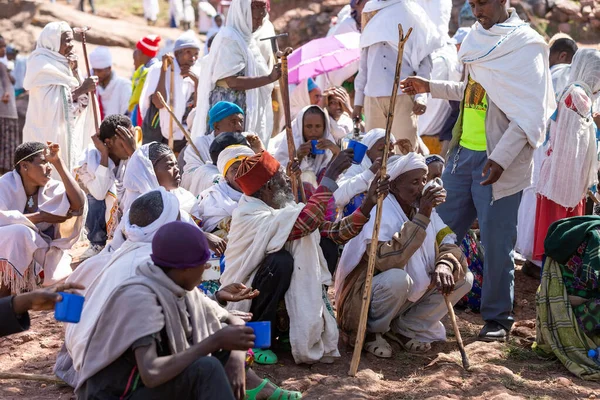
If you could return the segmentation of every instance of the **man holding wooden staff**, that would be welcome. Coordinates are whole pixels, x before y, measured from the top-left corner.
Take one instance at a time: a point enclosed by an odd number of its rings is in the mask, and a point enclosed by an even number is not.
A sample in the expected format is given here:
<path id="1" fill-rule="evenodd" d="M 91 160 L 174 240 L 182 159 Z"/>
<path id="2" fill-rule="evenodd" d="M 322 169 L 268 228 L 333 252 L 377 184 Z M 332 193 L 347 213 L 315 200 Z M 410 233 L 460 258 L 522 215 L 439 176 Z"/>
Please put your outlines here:
<path id="1" fill-rule="evenodd" d="M 514 266 L 512 253 L 517 235 L 517 218 L 522 192 L 531 182 L 533 150 L 542 144 L 547 121 L 555 107 L 554 97 L 548 63 L 548 48 L 543 38 L 521 19 L 513 8 L 505 9 L 506 0 L 475 1 L 471 2 L 473 12 L 478 21 L 462 43 L 458 58 L 464 64 L 465 74 L 462 82 L 430 81 L 421 77 L 410 77 L 401 82 L 402 91 L 411 95 L 430 92 L 434 98 L 461 101 L 460 114 L 455 128 L 447 166 L 443 174 L 444 185 L 448 191 L 448 201 L 439 208 L 440 216 L 456 234 L 459 244 L 475 219 L 479 221 L 483 246 L 485 250 L 484 279 L 481 301 L 481 314 L 486 323 L 478 337 L 484 341 L 506 341 L 514 320 L 512 314 L 514 295 Z"/>
<path id="2" fill-rule="evenodd" d="M 188 114 L 195 105 L 195 94 L 198 83 L 196 62 L 199 56 L 200 44 L 193 32 L 189 31 L 180 36 L 175 42 L 174 49 L 174 55 L 168 54 L 164 55 L 161 63 L 157 63 L 149 69 L 140 98 L 139 109 L 144 119 L 154 120 L 155 115 L 147 115 L 148 111 L 159 110 L 158 115 L 162 137 L 148 137 L 144 131 L 144 143 L 155 141 L 168 143 L 171 132 L 174 143 L 174 152 L 180 152 L 186 144 L 185 136 L 176 123 L 171 123 L 171 117 L 158 98 L 157 93 L 161 94 L 168 104 L 172 105 L 172 110 L 179 121 L 185 126 Z M 174 79 L 170 77 L 174 68 Z M 151 109 L 151 103 L 155 108 Z"/>
<path id="3" fill-rule="evenodd" d="M 440 321 L 448 311 L 444 298 L 446 294 L 453 305 L 457 302 L 472 288 L 473 276 L 467 269 L 466 260 L 460 248 L 455 245 L 456 237 L 438 216 L 434 208 L 445 201 L 446 195 L 444 188 L 432 186 L 424 190 L 427 179 L 427 167 L 424 157 L 415 153 L 409 153 L 403 156 L 394 156 L 389 159 L 387 172 L 390 178 L 390 194 L 384 199 L 370 305 L 364 349 L 378 357 L 387 358 L 392 357 L 392 349 L 385 337 L 396 342 L 409 352 L 422 353 L 429 351 L 432 341 L 443 341 L 447 338 L 444 326 Z M 346 245 L 339 264 L 335 282 L 338 322 L 343 332 L 349 336 L 349 343 L 354 343 L 360 316 L 374 222 L 372 217 L 359 234 Z"/>

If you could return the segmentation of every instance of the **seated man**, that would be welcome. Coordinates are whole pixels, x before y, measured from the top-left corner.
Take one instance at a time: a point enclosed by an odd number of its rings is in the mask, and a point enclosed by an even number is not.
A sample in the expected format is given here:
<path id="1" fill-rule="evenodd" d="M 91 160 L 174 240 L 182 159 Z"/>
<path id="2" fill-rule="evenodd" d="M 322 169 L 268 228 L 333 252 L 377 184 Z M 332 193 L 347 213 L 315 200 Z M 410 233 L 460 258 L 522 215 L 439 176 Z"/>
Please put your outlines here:
<path id="1" fill-rule="evenodd" d="M 178 399 L 243 399 L 247 396 L 254 398 L 301 398 L 300 393 L 284 391 L 259 378 L 251 369 L 245 370 L 246 351 L 253 346 L 255 337 L 252 328 L 244 326 L 243 320 L 232 315 L 197 290 L 210 255 L 207 240 L 202 232 L 189 224 L 176 221 L 162 226 L 153 238 L 151 260 L 139 265 L 131 278 L 119 283 L 114 289 L 98 315 L 87 340 L 76 393 L 79 398 L 101 398 L 160 399 L 171 397 Z M 136 305 L 135 312 L 131 312 L 131 303 Z M 89 316 L 84 312 L 82 320 Z M 254 389 L 246 391 L 246 385 Z"/>
<path id="2" fill-rule="evenodd" d="M 397 342 L 409 352 L 427 352 L 431 347 L 430 342 L 446 339 L 445 329 L 440 321 L 448 311 L 443 297 L 447 295 L 453 305 L 471 290 L 473 275 L 467 271 L 466 260 L 461 250 L 455 244 L 456 237 L 442 221 L 433 209 L 445 200 L 445 191 L 441 188 L 429 188 L 423 193 L 428 171 L 423 156 L 413 153 L 402 156 L 394 156 L 389 159 L 387 171 L 391 177 L 390 194 L 384 199 L 379 237 L 367 331 L 364 349 L 378 357 L 391 357 L 393 351 L 383 335 Z M 362 299 L 370 250 L 369 245 L 374 225 L 369 221 L 359 236 L 349 242 L 343 252 L 336 278 L 336 302 L 340 327 L 349 336 L 349 340 L 354 343 L 362 305 Z"/>
<path id="3" fill-rule="evenodd" d="M 285 298 L 285 307 L 289 316 L 289 340 L 295 363 L 333 362 L 333 357 L 338 357 L 338 329 L 323 285 L 331 285 L 331 276 L 319 244 L 322 234 L 340 245 L 356 236 L 367 221 L 376 200 L 376 191 L 387 191 L 387 179 L 381 185 L 373 184 L 361 208 L 348 217 L 336 222 L 326 221 L 324 217 L 327 205 L 337 187 L 335 181 L 343 170 L 350 166 L 353 153 L 349 150 L 340 153 L 329 166 L 321 183 L 307 204 L 295 204 L 289 179 L 275 158 L 265 151 L 242 161 L 236 176 L 236 181 L 244 193 L 233 213 L 228 246 L 225 256 L 227 264 L 221 282 L 225 285 L 236 281 L 255 288 L 261 292 L 254 300 L 230 304 L 230 309 L 252 312 L 254 321 L 271 321 L 272 336 L 283 341 L 287 329 L 276 323 L 279 305 Z M 297 166 L 293 165 L 289 170 L 298 176 Z"/>
<path id="4" fill-rule="evenodd" d="M 242 160 L 255 154 L 249 147 L 242 145 L 234 145 L 228 147 L 219 154 L 217 162 L 217 166 L 220 174 L 224 177 L 224 180 L 201 193 L 199 199 L 199 214 L 203 222 L 202 227 L 206 232 L 213 232 L 221 237 L 226 238 L 229 231 L 232 213 L 237 207 L 242 194 L 241 189 L 235 181 L 235 177 Z"/>
<path id="5" fill-rule="evenodd" d="M 121 212 L 117 198 L 122 198 L 123 190 L 123 178 L 127 161 L 137 149 L 130 119 L 124 115 L 116 114 L 107 116 L 100 126 L 99 134 L 92 136 L 93 144 L 86 149 L 75 171 L 77 181 L 86 193 L 88 201 L 88 214 L 86 220 L 87 236 L 91 246 L 79 259 L 86 259 L 97 254 L 105 247 L 107 239 L 111 238 L 118 223 Z"/>
<path id="6" fill-rule="evenodd" d="M 85 195 L 69 172 L 60 154 L 59 145 L 54 143 L 26 142 L 17 147 L 15 154 L 15 169 L 0 178 L 0 248 L 0 297 L 32 290 L 41 283 L 48 285 L 65 278 L 71 273 L 71 257 L 68 252 L 79 238 L 84 225 L 85 213 Z M 50 178 L 54 167 L 61 181 Z"/>

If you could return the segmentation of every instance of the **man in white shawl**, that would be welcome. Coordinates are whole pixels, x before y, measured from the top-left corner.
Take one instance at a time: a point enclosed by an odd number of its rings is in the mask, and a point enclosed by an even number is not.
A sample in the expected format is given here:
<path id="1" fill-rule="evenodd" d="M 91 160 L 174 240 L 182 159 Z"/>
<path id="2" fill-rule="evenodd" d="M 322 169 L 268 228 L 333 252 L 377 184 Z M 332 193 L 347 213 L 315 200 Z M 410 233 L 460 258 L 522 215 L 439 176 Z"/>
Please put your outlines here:
<path id="1" fill-rule="evenodd" d="M 160 93 L 168 105 L 173 104 L 172 111 L 181 123 L 186 127 L 186 118 L 195 103 L 195 95 L 198 84 L 199 69 L 197 63 L 201 46 L 193 31 L 187 31 L 176 39 L 174 46 L 174 55 L 168 54 L 163 55 L 161 63 L 156 63 L 149 69 L 139 101 L 139 108 L 142 118 L 154 118 L 154 115 L 148 117 L 147 113 L 152 103 L 159 111 L 160 129 L 163 137 L 144 138 L 150 141 L 161 141 L 167 144 L 170 133 L 170 115 L 160 102 L 156 93 Z M 173 138 L 175 142 L 175 150 L 179 152 L 185 145 L 186 141 L 183 133 L 174 121 L 173 124 Z M 174 68 L 174 85 L 171 89 L 171 72 Z"/>
<path id="2" fill-rule="evenodd" d="M 0 297 L 32 290 L 39 284 L 49 285 L 69 276 L 71 257 L 67 252 L 79 239 L 85 221 L 85 195 L 69 172 L 59 153 L 60 147 L 56 144 L 47 145 L 37 142 L 27 142 L 17 147 L 15 154 L 15 169 L 0 178 L 0 267 Z M 50 177 L 54 168 L 62 181 L 57 181 Z"/>
<path id="3" fill-rule="evenodd" d="M 81 81 L 77 69 L 77 60 L 74 50 L 73 31 L 66 22 L 51 22 L 44 27 L 37 41 L 36 48 L 28 58 L 27 69 L 23 84 L 25 90 L 29 91 L 29 103 L 23 133 L 23 142 L 37 141 L 43 143 L 50 141 L 56 143 L 61 147 L 67 170 L 72 171 L 81 153 L 91 141 L 91 137 L 94 133 L 93 111 L 88 110 L 89 94 L 95 90 L 98 79 L 93 76 Z"/>
<path id="4" fill-rule="evenodd" d="M 344 243 L 359 233 L 376 201 L 377 192 L 387 193 L 387 179 L 380 184 L 375 183 L 371 186 L 367 198 L 359 210 L 348 217 L 336 222 L 325 221 L 325 213 L 327 205 L 337 187 L 335 180 L 351 163 L 351 152 L 344 151 L 334 160 L 328 169 L 319 187 L 306 205 L 294 203 L 289 179 L 278 162 L 267 151 L 243 160 L 236 176 L 236 181 L 244 193 L 233 213 L 228 246 L 225 256 L 227 265 L 221 279 L 222 285 L 239 282 L 259 290 L 260 294 L 253 300 L 230 304 L 228 308 L 252 312 L 254 321 L 271 321 L 272 337 L 284 342 L 287 328 L 278 323 L 278 310 L 280 302 L 284 300 L 289 318 L 289 341 L 294 359 L 296 363 L 332 362 L 339 354 L 337 347 L 338 331 L 333 312 L 323 285 L 331 285 L 331 275 L 319 244 L 321 237 L 327 237 L 339 244 Z M 290 173 L 299 174 L 295 168 L 290 168 Z"/>
<path id="5" fill-rule="evenodd" d="M 364 7 L 362 14 L 364 24 L 360 41 L 361 53 L 359 72 L 355 80 L 354 119 L 359 120 L 364 111 L 367 131 L 376 128 L 385 128 L 389 109 L 398 53 L 398 24 L 402 24 L 405 33 L 411 28 L 413 29 L 410 38 L 405 44 L 400 79 L 417 74 L 429 78 L 432 70 L 431 52 L 442 46 L 442 40 L 435 26 L 423 9 L 416 1 L 406 0 L 370 0 Z M 408 139 L 415 150 L 418 141 L 417 132 L 417 116 L 426 112 L 427 96 L 421 93 L 413 97 L 399 94 L 395 104 L 392 132 L 397 141 L 401 139 Z"/>
<path id="6" fill-rule="evenodd" d="M 517 217 L 522 190 L 529 186 L 531 181 L 533 151 L 542 143 L 547 121 L 556 106 L 553 93 L 548 64 L 548 48 L 542 37 L 520 18 L 515 10 L 505 8 L 505 0 L 493 0 L 483 4 L 475 3 L 473 10 L 478 20 L 461 45 L 459 59 L 464 64 L 465 74 L 463 82 L 431 81 L 417 77 L 409 77 L 400 84 L 404 92 L 411 94 L 431 92 L 432 97 L 462 101 L 448 164 L 443 174 L 444 185 L 448 191 L 448 200 L 438 208 L 439 214 L 461 241 L 475 219 L 479 221 L 482 241 L 486 257 L 483 273 L 485 277 L 482 289 L 481 314 L 486 323 L 479 335 L 479 339 L 485 341 L 505 341 L 513 323 L 514 273 L 513 251 L 517 234 Z"/>
<path id="7" fill-rule="evenodd" d="M 80 256 L 80 260 L 88 258 L 97 254 L 104 248 L 108 239 L 112 237 L 123 210 L 119 206 L 118 199 L 122 198 L 124 193 L 123 182 L 127 161 L 137 149 L 131 122 L 128 117 L 121 114 L 115 114 L 107 117 L 100 125 L 100 132 L 92 137 L 93 144 L 86 149 L 75 170 L 76 178 L 86 193 L 88 202 L 88 213 L 86 221 L 87 236 L 91 246 Z"/>
<path id="8" fill-rule="evenodd" d="M 203 67 L 202 73 L 205 78 L 200 83 L 197 101 L 197 109 L 192 131 L 192 139 L 202 136 L 208 131 L 207 116 L 211 107 L 219 101 L 227 101 L 238 104 L 245 112 L 245 130 L 257 134 L 266 146 L 272 134 L 273 120 L 272 98 L 273 84 L 281 75 L 281 64 L 276 64 L 270 73 L 259 43 L 259 29 L 268 19 L 265 0 L 233 0 L 228 11 L 225 25 L 215 37 L 209 54 Z"/>
<path id="9" fill-rule="evenodd" d="M 564 34 L 558 34 L 554 36 L 562 35 L 557 38 L 553 37 L 550 41 L 549 60 L 549 64 L 553 87 L 557 98 L 561 95 L 568 82 L 571 64 L 574 56 L 578 49 L 577 43 L 571 38 Z"/>
<path id="10" fill-rule="evenodd" d="M 336 205 L 340 210 L 347 206 L 356 196 L 366 193 L 370 184 L 381 167 L 381 160 L 385 147 L 385 129 L 375 128 L 361 138 L 361 143 L 365 145 L 368 149 L 363 160 L 360 164 L 354 164 L 340 176 L 337 182 L 339 188 L 335 191 L 334 196 Z M 391 136 L 391 146 L 389 156 L 394 155 L 394 150 L 395 140 Z M 359 205 L 364 196 L 360 196 Z"/>
<path id="11" fill-rule="evenodd" d="M 224 180 L 201 193 L 199 197 L 199 214 L 202 221 L 202 228 L 207 232 L 213 232 L 222 237 L 226 238 L 230 227 L 232 213 L 237 207 L 242 195 L 241 189 L 235 181 L 235 177 L 242 160 L 255 154 L 255 152 L 248 147 L 243 145 L 234 145 L 228 147 L 219 154 L 217 165 L 219 172 L 224 178 Z"/>
<path id="12" fill-rule="evenodd" d="M 97 90 L 101 111 L 101 115 L 102 119 L 115 114 L 128 114 L 129 103 L 132 93 L 132 85 L 130 80 L 119 76 L 112 70 L 113 60 L 109 49 L 103 46 L 99 46 L 89 54 L 91 68 L 93 69 L 93 75 L 98 76 L 98 85 Z"/>
<path id="13" fill-rule="evenodd" d="M 466 260 L 462 251 L 455 243 L 456 237 L 443 222 L 433 209 L 445 200 L 445 190 L 440 187 L 430 187 L 424 190 L 427 179 L 427 168 L 424 157 L 413 152 L 403 156 L 392 156 L 388 162 L 388 172 L 390 176 L 390 193 L 384 200 L 376 257 L 370 308 L 364 349 L 378 357 L 387 358 L 392 357 L 392 348 L 383 336 L 398 343 L 409 352 L 422 353 L 430 350 L 432 341 L 446 341 L 445 329 L 440 320 L 448 313 L 444 295 L 454 304 L 470 291 L 473 283 L 473 275 L 468 271 Z M 360 317 L 374 218 L 363 227 L 362 232 L 345 246 L 336 277 L 336 302 L 340 327 L 354 341 Z"/>

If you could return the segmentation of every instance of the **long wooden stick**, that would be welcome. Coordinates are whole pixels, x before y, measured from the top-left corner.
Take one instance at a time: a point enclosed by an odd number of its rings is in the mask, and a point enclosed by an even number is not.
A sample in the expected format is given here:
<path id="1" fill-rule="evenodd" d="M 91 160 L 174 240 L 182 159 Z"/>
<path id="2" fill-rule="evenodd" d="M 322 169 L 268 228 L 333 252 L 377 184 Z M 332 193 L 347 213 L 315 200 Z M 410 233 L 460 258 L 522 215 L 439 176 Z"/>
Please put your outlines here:
<path id="1" fill-rule="evenodd" d="M 174 121 L 178 126 L 184 135 L 194 151 L 195 151 L 202 163 L 207 163 L 203 159 L 198 149 L 195 145 L 189 133 L 178 119 L 163 97 L 160 92 L 157 91 L 156 93 L 160 102 L 167 111 L 171 117 L 171 121 Z"/>
<path id="2" fill-rule="evenodd" d="M 174 61 L 171 62 L 170 79 L 170 86 L 169 101 L 170 109 L 173 110 L 174 106 L 174 90 L 175 80 Z M 174 116 L 172 113 L 169 123 L 169 133 L 168 144 L 173 151 L 174 147 L 174 125 L 173 127 L 174 120 Z"/>
<path id="3" fill-rule="evenodd" d="M 48 375 L 31 374 L 23 373 L 0 372 L 0 379 L 28 380 L 57 384 L 62 385 L 68 385 L 64 381 L 57 377 Z"/>
<path id="4" fill-rule="evenodd" d="M 82 38 L 82 46 L 86 68 L 87 73 L 88 77 L 92 76 L 87 52 L 86 32 L 89 28 L 85 27 L 78 30 L 81 34 Z M 100 124 L 98 119 L 99 111 L 96 96 L 96 91 L 91 93 L 92 106 L 95 128 L 96 134 L 100 133 L 99 132 L 99 128 Z"/>
<path id="5" fill-rule="evenodd" d="M 280 80 L 280 85 L 285 121 L 286 138 L 287 142 L 290 164 L 297 160 L 295 146 L 291 124 L 291 117 L 289 93 L 288 71 L 288 55 L 291 54 L 291 48 L 289 48 L 277 55 L 280 59 L 282 66 L 282 74 Z M 306 204 L 306 196 L 303 184 L 300 177 L 297 178 L 291 177 L 292 184 L 292 188 L 297 204 L 300 200 Z M 298 194 L 299 190 L 301 199 L 298 198 Z"/>
<path id="6" fill-rule="evenodd" d="M 459 350 L 461 354 L 463 368 L 467 371 L 470 367 L 470 364 L 464 346 L 462 339 L 456 319 L 453 306 L 450 301 L 447 295 L 443 295 L 445 300 L 451 320 L 455 336 L 457 339 Z"/>
<path id="7" fill-rule="evenodd" d="M 368 315 L 371 300 L 372 280 L 374 273 L 376 254 L 378 246 L 379 233 L 382 214 L 382 206 L 384 197 L 380 195 L 377 200 L 376 216 L 373 231 L 364 290 L 363 294 L 361 311 L 354 350 L 349 372 L 349 376 L 355 376 L 358 370 L 366 331 Z M 391 132 L 394 116 L 394 109 L 399 85 L 404 46 L 412 31 L 412 27 L 404 37 L 402 25 L 398 24 L 399 35 L 398 54 L 393 87 L 390 102 L 390 106 L 386 121 L 385 144 L 381 165 L 380 176 L 383 177 L 387 174 L 387 163 L 391 139 Z"/>

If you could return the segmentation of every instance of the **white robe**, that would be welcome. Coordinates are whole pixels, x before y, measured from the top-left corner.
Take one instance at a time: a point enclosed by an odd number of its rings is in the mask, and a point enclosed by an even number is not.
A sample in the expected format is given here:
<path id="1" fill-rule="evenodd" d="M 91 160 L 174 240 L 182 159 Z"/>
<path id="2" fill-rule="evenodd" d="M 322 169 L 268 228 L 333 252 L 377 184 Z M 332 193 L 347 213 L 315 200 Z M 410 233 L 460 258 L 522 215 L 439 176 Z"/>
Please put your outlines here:
<path id="1" fill-rule="evenodd" d="M 239 200 L 241 199 L 242 193 L 234 189 L 224 180 L 217 185 L 211 187 L 200 194 L 199 199 L 199 213 L 203 223 L 202 226 L 204 231 L 213 232 L 221 221 L 226 218 L 232 216 L 233 212 L 238 206 Z"/>
<path id="2" fill-rule="evenodd" d="M 102 105 L 104 116 L 105 117 L 116 114 L 127 114 L 129 103 L 132 92 L 132 86 L 131 81 L 118 76 L 113 71 L 110 81 L 104 89 L 98 84 L 97 92 Z"/>
<path id="3" fill-rule="evenodd" d="M 37 276 L 44 270 L 44 285 L 50 285 L 68 276 L 71 272 L 71 257 L 67 252 L 78 240 L 84 225 L 86 209 L 78 216 L 74 216 L 61 224 L 38 223 L 34 225 L 24 214 L 27 198 L 20 175 L 14 170 L 0 177 L 0 238 L 4 238 L 0 243 L 0 282 L 10 286 L 13 291 L 17 293 L 34 289 Z M 67 216 L 70 210 L 70 205 L 64 186 L 61 181 L 51 180 L 44 187 L 39 189 L 37 196 L 38 210 L 58 216 Z M 50 228 L 54 229 L 53 238 L 44 233 Z"/>
<path id="4" fill-rule="evenodd" d="M 318 230 L 307 236 L 291 242 L 287 240 L 294 224 L 305 204 L 299 203 L 275 210 L 271 208 L 259 199 L 243 195 L 237 208 L 233 213 L 228 246 L 225 254 L 227 266 L 221 278 L 222 286 L 237 282 L 251 286 L 254 277 L 265 256 L 278 251 L 285 247 L 291 254 L 294 259 L 294 270 L 289 288 L 285 295 L 286 308 L 290 318 L 290 342 L 294 359 L 297 364 L 318 362 L 324 357 L 339 357 L 337 322 L 324 299 L 326 295 L 322 285 L 331 285 L 331 276 L 319 244 L 320 235 Z M 248 312 L 252 301 L 247 300 L 237 303 L 230 303 L 228 308 Z"/>
<path id="5" fill-rule="evenodd" d="M 158 0 L 143 0 L 143 2 L 144 18 L 151 21 L 155 21 L 157 20 L 160 9 L 159 2 Z"/>
<path id="6" fill-rule="evenodd" d="M 200 195 L 204 191 L 217 184 L 223 180 L 223 178 L 220 174 L 216 166 L 212 164 L 198 164 L 194 166 L 186 164 L 185 171 L 182 176 L 181 186 L 196 196 Z"/>

